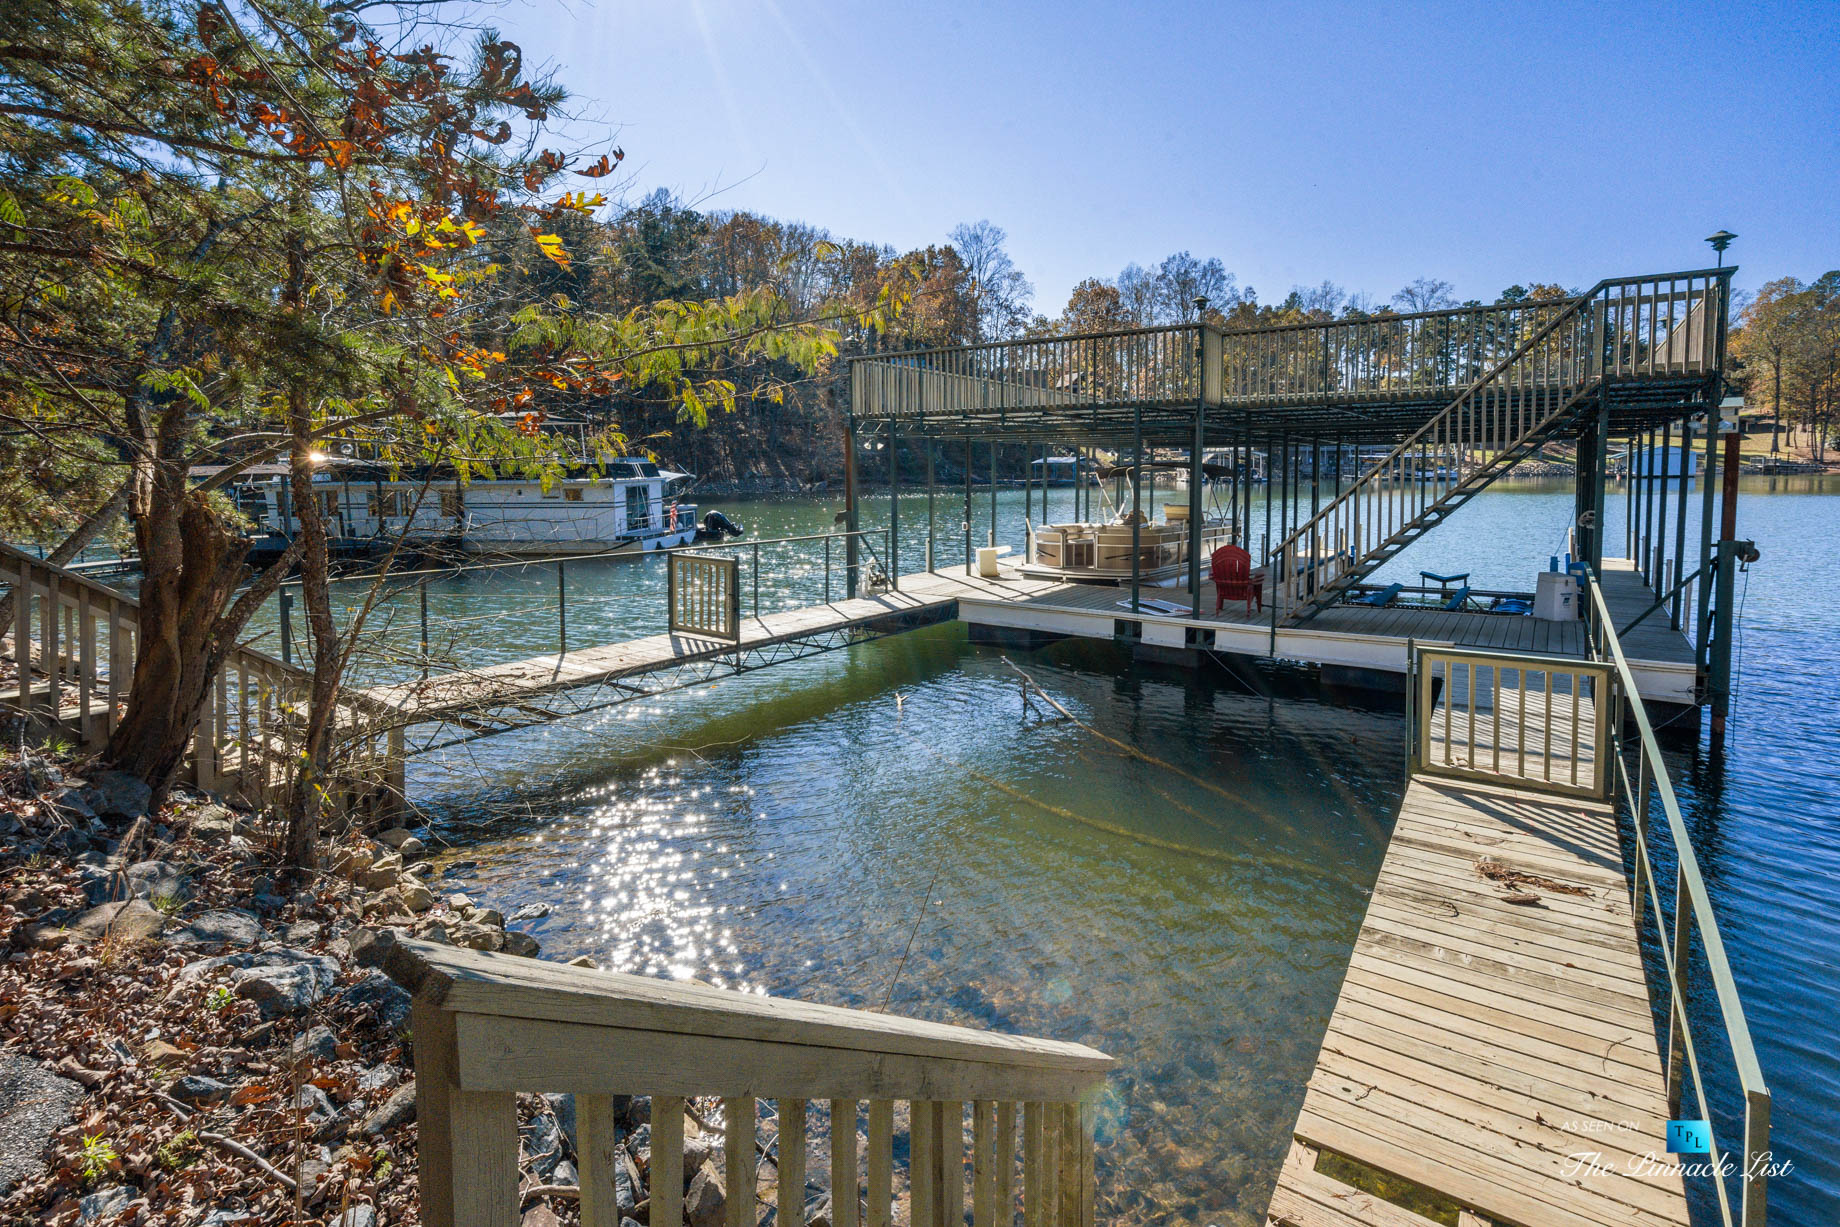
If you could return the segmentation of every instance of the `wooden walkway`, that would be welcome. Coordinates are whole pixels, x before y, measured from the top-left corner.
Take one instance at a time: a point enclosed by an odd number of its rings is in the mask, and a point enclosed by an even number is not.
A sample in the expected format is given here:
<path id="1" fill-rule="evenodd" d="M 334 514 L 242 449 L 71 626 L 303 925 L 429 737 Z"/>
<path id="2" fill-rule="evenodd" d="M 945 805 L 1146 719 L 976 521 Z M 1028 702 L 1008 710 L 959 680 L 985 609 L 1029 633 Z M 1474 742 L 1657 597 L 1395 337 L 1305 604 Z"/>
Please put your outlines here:
<path id="1" fill-rule="evenodd" d="M 1212 584 L 1205 585 L 1202 620 L 1145 610 L 1137 616 L 1118 606 L 1128 589 L 1028 578 L 1009 566 L 994 580 L 969 575 L 956 567 L 903 575 L 900 590 L 743 619 L 739 643 L 676 632 L 367 688 L 360 696 L 397 712 L 401 725 L 462 718 L 468 714 L 529 703 L 547 694 L 609 684 L 694 663 L 717 661 L 851 628 L 889 631 L 951 618 L 1110 639 L 1117 620 L 1135 617 L 1146 625 L 1145 642 L 1156 642 L 1157 632 L 1173 633 L 1179 645 L 1184 626 L 1218 630 L 1218 649 L 1264 655 L 1268 646 L 1266 623 L 1238 607 L 1214 613 Z M 1406 607 L 1383 609 L 1337 605 L 1302 627 L 1279 629 L 1279 655 L 1327 663 L 1370 664 L 1401 671 L 1407 639 L 1578 657 L 1586 651 L 1583 624 Z M 1638 668 L 1684 671 L 1690 691 L 1692 668 L 1691 646 L 1656 613 L 1637 631 L 1653 657 Z M 1611 572 L 1604 579 L 1620 617 L 1639 614 L 1653 598 L 1634 572 Z M 1186 603 L 1182 589 L 1146 589 L 1143 597 Z"/>
<path id="2" fill-rule="evenodd" d="M 1410 781 L 1268 1212 L 1268 1222 L 1283 1227 L 1419 1227 L 1454 1216 L 1465 1227 L 1653 1227 L 1688 1224 L 1682 1178 L 1665 1145 L 1666 1089 L 1614 813 L 1601 802 L 1419 775 Z M 1325 1151 L 1392 1180 L 1388 1201 L 1342 1181 L 1349 1168 L 1323 1159 Z"/>
<path id="3" fill-rule="evenodd" d="M 528 701 L 555 692 L 610 683 L 701 661 L 714 661 L 832 632 L 901 629 L 951 617 L 959 600 L 970 597 L 997 602 L 1020 601 L 1056 584 L 1023 579 L 1011 573 L 1001 580 L 985 580 L 956 570 L 903 575 L 900 590 L 742 619 L 740 642 L 676 633 L 648 637 L 370 688 L 360 693 L 401 713 L 404 724 L 431 721 Z"/>

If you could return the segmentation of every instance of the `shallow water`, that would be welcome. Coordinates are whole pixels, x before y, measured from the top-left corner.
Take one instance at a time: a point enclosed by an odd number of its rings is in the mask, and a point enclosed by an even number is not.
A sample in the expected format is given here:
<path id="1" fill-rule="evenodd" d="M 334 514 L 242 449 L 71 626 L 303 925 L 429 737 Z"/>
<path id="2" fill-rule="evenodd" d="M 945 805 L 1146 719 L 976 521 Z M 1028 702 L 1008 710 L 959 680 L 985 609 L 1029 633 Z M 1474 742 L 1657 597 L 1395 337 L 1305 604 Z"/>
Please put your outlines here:
<path id="1" fill-rule="evenodd" d="M 1120 1058 L 1099 1116 L 1101 1216 L 1121 1222 L 1260 1223 L 1402 790 L 1403 718 L 1296 699 L 1255 700 L 1225 680 L 1133 666 L 1109 645 L 1072 643 L 1014 658 L 1082 721 L 1165 760 L 1160 767 L 1122 756 L 1077 726 L 1028 711 L 1002 653 L 968 646 L 961 627 L 940 627 L 470 745 L 413 764 L 411 789 L 457 846 L 448 883 L 498 907 L 548 902 L 550 917 L 531 926 L 550 953 L 594 953 L 606 965 L 1095 1044 Z M 1840 1170 L 1828 1140 L 1840 1132 L 1840 1069 L 1830 1020 L 1840 989 L 1840 911 L 1833 903 L 1840 815 L 1831 797 L 1840 733 L 1828 681 L 1840 667 L 1840 591 L 1831 539 L 1839 503 L 1806 478 L 1747 482 L 1740 527 L 1765 553 L 1741 584 L 1745 616 L 1730 765 L 1718 777 L 1691 747 L 1675 748 L 1677 782 L 1775 1099 L 1777 1153 L 1796 1167 L 1770 1188 L 1777 1222 L 1824 1222 L 1840 1214 Z M 1520 482 L 1496 488 L 1463 511 L 1464 536 L 1431 537 L 1393 564 L 1394 577 L 1469 567 L 1476 585 L 1526 587 L 1560 539 L 1571 511 L 1565 484 Z M 553 574 L 448 582 L 431 607 L 495 621 L 448 627 L 456 655 L 483 661 L 554 649 Z M 571 644 L 653 632 L 655 561 L 570 566 Z M 760 533 L 819 531 L 836 507 L 793 500 L 721 505 Z M 818 564 L 763 567 L 765 608 L 808 600 L 823 580 Z M 924 497 L 902 500 L 904 568 L 924 558 Z M 1000 495 L 1002 540 L 1020 539 L 1021 492 Z M 938 508 L 941 555 L 957 549 L 961 504 Z M 1611 499 L 1610 541 L 1621 543 L 1620 502 Z"/>

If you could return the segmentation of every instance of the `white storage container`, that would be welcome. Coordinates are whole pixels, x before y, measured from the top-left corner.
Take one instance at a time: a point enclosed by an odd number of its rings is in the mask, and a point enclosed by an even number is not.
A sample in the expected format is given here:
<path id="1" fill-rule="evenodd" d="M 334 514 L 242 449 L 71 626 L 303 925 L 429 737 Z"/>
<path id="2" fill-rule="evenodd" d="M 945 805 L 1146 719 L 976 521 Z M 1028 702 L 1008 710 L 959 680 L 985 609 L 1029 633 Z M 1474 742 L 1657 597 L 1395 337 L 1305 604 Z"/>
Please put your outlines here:
<path id="1" fill-rule="evenodd" d="M 1563 572 L 1547 571 L 1538 574 L 1532 616 L 1542 619 L 1557 621 L 1575 621 L 1578 617 L 1578 583 L 1575 576 Z"/>

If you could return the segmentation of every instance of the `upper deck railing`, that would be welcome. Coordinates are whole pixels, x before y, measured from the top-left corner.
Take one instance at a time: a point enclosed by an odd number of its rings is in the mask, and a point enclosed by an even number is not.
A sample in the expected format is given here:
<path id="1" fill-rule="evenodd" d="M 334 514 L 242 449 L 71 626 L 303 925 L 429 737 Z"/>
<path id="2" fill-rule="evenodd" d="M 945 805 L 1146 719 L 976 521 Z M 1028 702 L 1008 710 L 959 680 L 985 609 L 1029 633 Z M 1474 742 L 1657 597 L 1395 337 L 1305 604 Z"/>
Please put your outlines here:
<path id="1" fill-rule="evenodd" d="M 1081 411 L 1113 406 L 1185 411 L 1208 405 L 1249 409 L 1393 402 L 1439 404 L 1459 395 L 1569 314 L 1585 318 L 1584 336 L 1572 338 L 1589 361 L 1547 363 L 1541 368 L 1571 387 L 1602 377 L 1630 380 L 1692 379 L 1714 370 L 1718 360 L 1717 329 L 1707 323 L 1722 319 L 1730 268 L 1605 280 L 1583 296 L 1228 330 L 1190 324 L 915 350 L 852 359 L 852 408 L 857 419 L 931 426 L 957 418 L 986 425 L 1081 424 Z"/>

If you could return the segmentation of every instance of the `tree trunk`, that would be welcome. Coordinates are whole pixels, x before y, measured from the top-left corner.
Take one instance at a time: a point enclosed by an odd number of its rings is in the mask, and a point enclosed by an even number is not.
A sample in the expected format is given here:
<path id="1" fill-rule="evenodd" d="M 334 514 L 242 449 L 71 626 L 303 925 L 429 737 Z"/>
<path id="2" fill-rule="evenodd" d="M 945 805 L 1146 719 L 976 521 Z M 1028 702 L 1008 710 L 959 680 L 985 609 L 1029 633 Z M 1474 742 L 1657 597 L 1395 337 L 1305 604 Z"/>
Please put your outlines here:
<path id="1" fill-rule="evenodd" d="M 159 805 L 175 780 L 193 732 L 210 699 L 217 674 L 234 641 L 234 628 L 227 633 L 219 616 L 245 574 L 246 540 L 218 518 L 203 497 L 185 489 L 184 468 L 165 464 L 165 480 L 155 479 L 155 495 L 137 518 L 136 535 L 146 577 L 139 597 L 138 646 L 127 707 L 102 756 L 106 764 L 146 781 Z"/>

